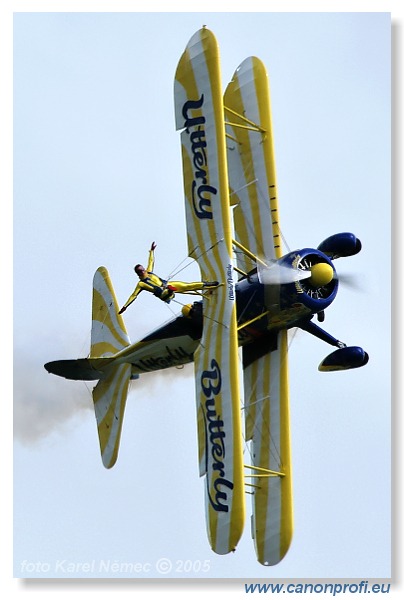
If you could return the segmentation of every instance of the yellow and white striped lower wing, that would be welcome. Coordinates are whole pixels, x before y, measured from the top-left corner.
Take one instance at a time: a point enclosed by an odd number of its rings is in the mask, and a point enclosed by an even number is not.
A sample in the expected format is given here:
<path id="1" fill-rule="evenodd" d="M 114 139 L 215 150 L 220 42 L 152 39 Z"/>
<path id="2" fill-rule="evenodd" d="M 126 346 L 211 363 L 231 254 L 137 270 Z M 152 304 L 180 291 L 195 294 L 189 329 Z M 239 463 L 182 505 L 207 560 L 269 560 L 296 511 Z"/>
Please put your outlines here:
<path id="1" fill-rule="evenodd" d="M 283 331 L 278 334 L 278 348 L 250 363 L 244 364 L 246 439 L 250 441 L 251 466 L 249 465 L 253 497 L 252 533 L 258 560 L 262 565 L 275 565 L 284 557 L 290 545 L 293 532 L 293 516 L 289 396 L 287 351 L 287 332 Z"/>
<path id="2" fill-rule="evenodd" d="M 251 57 L 242 62 L 234 74 L 225 91 L 224 100 L 226 121 L 227 149 L 231 204 L 235 205 L 234 216 L 236 239 L 259 258 L 274 259 L 281 257 L 281 237 L 278 208 L 274 151 L 268 78 L 264 64 L 256 57 Z M 247 270 L 256 266 L 250 259 L 245 258 L 244 263 Z"/>
<path id="3" fill-rule="evenodd" d="M 199 262 L 203 281 L 220 281 L 223 285 L 215 289 L 203 302 L 203 336 L 194 357 L 195 363 L 200 474 L 206 476 L 206 506 L 208 535 L 212 549 L 221 555 L 234 550 L 242 533 L 245 515 L 244 487 L 236 314 L 232 253 L 232 230 L 229 203 L 225 140 L 218 46 L 212 33 L 204 27 L 191 38 L 178 64 L 175 80 L 176 128 L 182 130 L 181 139 L 189 255 Z"/>

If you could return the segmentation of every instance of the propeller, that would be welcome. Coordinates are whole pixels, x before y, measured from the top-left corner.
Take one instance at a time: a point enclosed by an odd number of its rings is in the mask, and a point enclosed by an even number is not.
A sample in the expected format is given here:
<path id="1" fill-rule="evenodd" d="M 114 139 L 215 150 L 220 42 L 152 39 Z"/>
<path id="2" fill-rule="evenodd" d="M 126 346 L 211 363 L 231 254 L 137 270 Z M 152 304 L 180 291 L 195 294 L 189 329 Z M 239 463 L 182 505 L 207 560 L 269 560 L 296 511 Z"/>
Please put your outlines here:
<path id="1" fill-rule="evenodd" d="M 338 273 L 337 278 L 340 283 L 347 288 L 351 289 L 355 291 L 363 291 L 365 286 L 363 282 L 363 278 L 357 275 L 351 274 L 344 274 Z"/>
<path id="2" fill-rule="evenodd" d="M 337 273 L 329 263 L 321 261 L 317 262 L 313 262 L 310 257 L 305 257 L 297 267 L 286 264 L 281 264 L 275 260 L 271 260 L 264 263 L 264 261 L 257 261 L 257 271 L 259 282 L 265 285 L 281 285 L 301 281 L 304 289 L 311 295 L 317 291 L 319 292 L 333 280 L 335 280 L 347 287 L 356 290 L 360 290 L 362 286 L 355 275 Z"/>
<path id="3" fill-rule="evenodd" d="M 321 262 L 309 266 L 305 265 L 305 268 L 297 268 L 290 265 L 280 264 L 276 261 L 272 261 L 268 264 L 264 264 L 257 262 L 258 277 L 261 284 L 270 285 L 275 285 L 291 283 L 308 279 L 308 283 L 312 286 L 316 288 L 324 286 L 331 282 L 335 275 L 334 271 L 328 263 Z"/>
<path id="4" fill-rule="evenodd" d="M 261 284 L 268 285 L 278 285 L 299 282 L 301 289 L 309 296 L 315 299 L 327 298 L 334 286 L 330 287 L 331 282 L 338 279 L 333 268 L 329 263 L 319 259 L 318 255 L 306 255 L 302 259 L 296 266 L 286 263 L 280 263 L 276 261 L 271 261 L 268 263 L 257 261 L 257 268 L 258 278 Z"/>
<path id="5" fill-rule="evenodd" d="M 286 265 L 282 265 L 275 261 L 272 261 L 268 264 L 264 264 L 260 262 L 257 262 L 257 268 L 259 283 L 266 285 L 275 285 L 291 283 L 305 279 L 311 278 L 311 270 L 305 270 Z"/>

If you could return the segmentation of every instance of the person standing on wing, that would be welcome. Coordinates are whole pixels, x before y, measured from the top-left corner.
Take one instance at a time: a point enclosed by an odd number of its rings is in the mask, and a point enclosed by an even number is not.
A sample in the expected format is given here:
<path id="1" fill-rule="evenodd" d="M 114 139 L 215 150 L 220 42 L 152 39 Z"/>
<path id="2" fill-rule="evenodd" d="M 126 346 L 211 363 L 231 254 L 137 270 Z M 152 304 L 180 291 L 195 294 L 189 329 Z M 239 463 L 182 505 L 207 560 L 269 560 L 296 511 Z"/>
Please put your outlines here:
<path id="1" fill-rule="evenodd" d="M 149 258 L 146 270 L 142 264 L 137 264 L 134 269 L 140 280 L 137 285 L 134 291 L 119 312 L 121 315 L 137 297 L 141 291 L 145 290 L 152 293 L 164 302 L 168 303 L 174 298 L 175 292 L 184 293 L 196 291 L 209 288 L 215 288 L 220 284 L 216 281 L 212 282 L 197 282 L 187 283 L 179 281 L 167 281 L 161 278 L 153 272 L 154 264 L 154 251 L 156 247 L 155 242 L 152 242 L 149 253 Z"/>

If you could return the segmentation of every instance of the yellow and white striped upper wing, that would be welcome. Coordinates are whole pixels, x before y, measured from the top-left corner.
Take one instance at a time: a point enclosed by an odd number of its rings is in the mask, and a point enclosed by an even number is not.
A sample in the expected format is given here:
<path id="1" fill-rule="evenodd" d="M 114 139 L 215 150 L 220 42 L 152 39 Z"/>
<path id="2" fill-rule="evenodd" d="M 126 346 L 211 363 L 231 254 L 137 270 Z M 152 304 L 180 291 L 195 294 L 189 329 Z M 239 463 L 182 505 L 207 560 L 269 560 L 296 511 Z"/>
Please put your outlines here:
<path id="1" fill-rule="evenodd" d="M 241 63 L 227 87 L 224 96 L 227 141 L 227 151 L 231 204 L 235 205 L 234 214 L 236 239 L 258 257 L 265 259 L 273 259 L 281 257 L 281 239 L 279 223 L 274 152 L 268 77 L 263 63 L 257 57 L 250 57 Z M 247 271 L 255 266 L 250 259 L 245 259 Z"/>
<path id="2" fill-rule="evenodd" d="M 242 533 L 245 517 L 243 467 L 235 293 L 233 280 L 232 235 L 227 176 L 225 138 L 218 45 L 212 33 L 204 27 L 191 38 L 178 64 L 175 79 L 176 130 L 182 130 L 181 139 L 189 255 L 198 261 L 203 280 L 224 283 L 203 300 L 203 336 L 194 357 L 196 384 L 200 475 L 206 475 L 206 503 L 208 536 L 213 550 L 221 555 L 234 550 Z"/>

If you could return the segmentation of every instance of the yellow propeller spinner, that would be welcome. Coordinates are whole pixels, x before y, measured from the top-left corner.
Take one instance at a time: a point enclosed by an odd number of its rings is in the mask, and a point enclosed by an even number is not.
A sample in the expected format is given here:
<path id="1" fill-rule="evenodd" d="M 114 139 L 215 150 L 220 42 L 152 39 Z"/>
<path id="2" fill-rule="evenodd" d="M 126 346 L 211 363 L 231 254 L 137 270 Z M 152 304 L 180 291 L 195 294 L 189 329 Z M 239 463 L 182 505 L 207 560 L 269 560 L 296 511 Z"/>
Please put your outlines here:
<path id="1" fill-rule="evenodd" d="M 321 287 L 326 285 L 331 282 L 334 276 L 333 268 L 329 264 L 325 263 L 317 263 L 310 268 L 311 274 L 309 281 L 314 287 Z"/>

